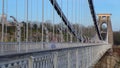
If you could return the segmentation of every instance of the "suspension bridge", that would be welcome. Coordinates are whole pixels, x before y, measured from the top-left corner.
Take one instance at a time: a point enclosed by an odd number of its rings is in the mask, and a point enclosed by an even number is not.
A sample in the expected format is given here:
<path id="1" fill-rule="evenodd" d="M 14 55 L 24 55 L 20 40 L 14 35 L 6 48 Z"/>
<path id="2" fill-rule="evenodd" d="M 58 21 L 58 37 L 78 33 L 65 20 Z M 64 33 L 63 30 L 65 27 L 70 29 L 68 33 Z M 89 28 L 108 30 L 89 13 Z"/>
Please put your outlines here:
<path id="1" fill-rule="evenodd" d="M 113 42 L 113 36 L 111 24 L 111 14 L 96 14 L 94 2 L 91 0 L 11 0 L 0 0 L 1 5 L 0 10 L 1 10 L 0 31 L 0 68 L 93 68 L 94 66 L 105 53 L 112 48 Z"/>

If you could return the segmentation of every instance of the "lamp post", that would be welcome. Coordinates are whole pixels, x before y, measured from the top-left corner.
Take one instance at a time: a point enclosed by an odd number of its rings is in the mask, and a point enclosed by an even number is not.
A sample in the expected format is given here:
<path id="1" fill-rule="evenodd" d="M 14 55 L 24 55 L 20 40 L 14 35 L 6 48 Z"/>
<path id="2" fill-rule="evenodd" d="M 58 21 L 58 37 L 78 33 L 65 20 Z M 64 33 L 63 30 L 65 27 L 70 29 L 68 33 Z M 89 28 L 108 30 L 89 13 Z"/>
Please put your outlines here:
<path id="1" fill-rule="evenodd" d="M 46 35 L 46 40 L 47 44 L 49 41 L 48 32 L 49 32 L 47 28 L 44 26 L 43 25 Z"/>
<path id="2" fill-rule="evenodd" d="M 69 32 L 68 32 L 70 36 L 70 41 L 72 44 L 73 40 L 72 42 L 73 38 L 73 37 L 71 33 Z"/>
<path id="3" fill-rule="evenodd" d="M 63 42 L 63 35 L 62 30 L 58 28 L 58 30 L 61 36 L 61 38 L 60 42 Z"/>
<path id="4" fill-rule="evenodd" d="M 10 16 L 10 19 L 11 17 L 14 21 L 16 25 L 17 29 L 17 42 L 19 46 L 18 47 L 18 52 L 20 52 L 20 48 L 21 38 L 21 29 L 20 25 L 16 19 L 14 18 L 16 17 Z"/>

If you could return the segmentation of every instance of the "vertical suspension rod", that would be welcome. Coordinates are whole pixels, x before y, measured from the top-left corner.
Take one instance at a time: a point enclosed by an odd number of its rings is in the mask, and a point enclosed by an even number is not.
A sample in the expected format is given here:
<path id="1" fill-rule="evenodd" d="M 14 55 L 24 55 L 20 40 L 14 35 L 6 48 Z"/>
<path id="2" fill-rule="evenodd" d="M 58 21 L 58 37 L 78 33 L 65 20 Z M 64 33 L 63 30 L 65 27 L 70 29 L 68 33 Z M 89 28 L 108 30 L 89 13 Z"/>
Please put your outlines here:
<path id="1" fill-rule="evenodd" d="M 62 33 L 63 28 L 62 27 L 62 23 L 61 24 L 61 29 L 60 27 L 61 31 L 61 42 L 63 42 L 63 31 Z M 62 0 L 61 1 L 61 9 L 62 7 Z M 62 17 L 62 12 L 61 15 Z M 61 21 L 62 22 L 62 19 Z"/>
<path id="2" fill-rule="evenodd" d="M 15 40 L 17 40 L 18 43 L 18 40 L 16 39 L 18 39 L 17 35 L 17 31 L 18 25 L 17 27 L 18 23 L 15 22 L 16 26 L 15 24 Z M 17 0 L 16 1 L 16 18 L 17 20 L 17 15 L 18 11 L 17 6 L 18 6 L 17 2 L 18 4 Z"/>
<path id="3" fill-rule="evenodd" d="M 4 0 L 2 0 L 2 33 L 1 42 L 3 42 L 4 36 Z"/>
<path id="4" fill-rule="evenodd" d="M 38 26 L 38 0 L 37 1 L 37 5 L 36 3 L 37 7 L 36 12 L 36 17 L 37 23 L 36 23 Z M 38 34 L 38 27 L 37 25 L 36 32 L 36 37 Z M 36 44 L 38 41 L 38 36 L 36 39 Z"/>
<path id="5" fill-rule="evenodd" d="M 8 0 L 6 0 L 6 17 L 9 15 L 7 14 L 8 12 Z M 6 33 L 5 31 L 7 37 L 7 24 L 6 26 L 6 31 L 5 29 Z"/>
<path id="6" fill-rule="evenodd" d="M 68 0 L 67 1 L 67 19 L 68 17 Z M 67 35 L 67 42 L 69 42 L 68 39 L 68 28 L 67 29 L 67 33 L 66 31 Z M 67 21 L 67 25 L 68 27 L 68 22 Z"/>
<path id="7" fill-rule="evenodd" d="M 17 7 L 18 6 L 17 2 L 18 4 L 17 0 L 16 1 L 16 20 L 17 18 L 17 12 L 18 14 Z"/>
<path id="8" fill-rule="evenodd" d="M 27 47 L 28 39 L 28 0 L 26 0 L 26 53 L 28 50 L 28 45 Z"/>
<path id="9" fill-rule="evenodd" d="M 31 18 L 30 29 L 30 40 L 32 43 L 32 0 L 31 1 Z"/>
<path id="10" fill-rule="evenodd" d="M 27 8 L 26 13 L 26 26 L 27 24 L 26 31 L 26 42 L 28 42 L 28 0 L 27 1 L 26 8 L 27 6 L 26 10 Z"/>
<path id="11" fill-rule="evenodd" d="M 55 30 L 54 27 L 55 29 L 54 20 L 55 22 L 54 16 L 55 18 L 54 9 L 54 0 L 53 3 L 53 39 L 56 38 L 55 35 Z"/>
<path id="12" fill-rule="evenodd" d="M 43 29 L 44 17 L 44 0 L 42 0 L 42 45 L 43 43 Z"/>
<path id="13" fill-rule="evenodd" d="M 102 40 L 102 37 L 100 33 L 100 30 L 99 30 L 96 18 L 96 14 L 94 8 L 93 1 L 92 0 L 88 0 L 89 6 L 93 20 L 97 33 L 100 40 Z"/>

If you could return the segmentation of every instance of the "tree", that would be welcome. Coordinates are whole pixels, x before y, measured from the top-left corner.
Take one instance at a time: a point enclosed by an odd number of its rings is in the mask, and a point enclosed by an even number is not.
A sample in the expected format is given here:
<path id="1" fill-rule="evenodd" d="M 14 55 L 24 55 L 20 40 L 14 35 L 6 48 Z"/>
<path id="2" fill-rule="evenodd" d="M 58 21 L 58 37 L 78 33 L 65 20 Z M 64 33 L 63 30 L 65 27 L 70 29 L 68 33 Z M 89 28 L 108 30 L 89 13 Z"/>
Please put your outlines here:
<path id="1" fill-rule="evenodd" d="M 114 39 L 113 40 L 115 45 L 120 45 L 120 31 L 117 31 L 113 32 L 113 37 Z"/>

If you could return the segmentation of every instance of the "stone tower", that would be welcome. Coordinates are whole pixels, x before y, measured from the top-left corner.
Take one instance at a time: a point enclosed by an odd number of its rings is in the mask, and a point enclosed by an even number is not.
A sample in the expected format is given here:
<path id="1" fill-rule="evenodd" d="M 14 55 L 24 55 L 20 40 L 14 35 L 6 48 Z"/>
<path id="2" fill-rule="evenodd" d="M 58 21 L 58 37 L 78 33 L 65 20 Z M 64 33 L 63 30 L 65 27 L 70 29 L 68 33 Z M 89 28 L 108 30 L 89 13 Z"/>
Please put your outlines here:
<path id="1" fill-rule="evenodd" d="M 98 14 L 98 26 L 100 30 L 100 32 L 102 36 L 103 40 L 107 40 L 109 44 L 113 44 L 113 34 L 111 22 L 111 17 L 110 19 L 111 15 L 112 14 Z"/>

